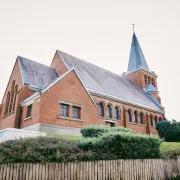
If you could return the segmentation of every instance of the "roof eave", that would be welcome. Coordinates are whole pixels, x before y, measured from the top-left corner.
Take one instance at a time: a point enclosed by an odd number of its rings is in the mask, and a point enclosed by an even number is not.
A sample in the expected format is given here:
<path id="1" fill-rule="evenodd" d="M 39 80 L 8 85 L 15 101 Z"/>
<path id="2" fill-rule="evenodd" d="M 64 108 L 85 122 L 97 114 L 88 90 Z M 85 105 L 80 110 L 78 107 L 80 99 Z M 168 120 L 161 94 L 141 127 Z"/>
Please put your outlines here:
<path id="1" fill-rule="evenodd" d="M 127 72 L 121 76 L 126 76 L 137 72 L 141 70 L 154 76 L 157 78 L 158 76 L 154 73 L 150 71 L 146 70 L 142 68 L 139 68 L 139 69 L 129 72 Z"/>
<path id="2" fill-rule="evenodd" d="M 101 97 L 115 101 L 125 104 L 140 108 L 141 108 L 155 112 L 157 112 L 163 114 L 165 113 L 164 110 L 159 110 L 149 106 L 139 103 L 135 102 L 125 99 L 121 98 L 108 94 L 101 92 L 88 88 L 87 89 L 91 95 L 93 95 Z"/>

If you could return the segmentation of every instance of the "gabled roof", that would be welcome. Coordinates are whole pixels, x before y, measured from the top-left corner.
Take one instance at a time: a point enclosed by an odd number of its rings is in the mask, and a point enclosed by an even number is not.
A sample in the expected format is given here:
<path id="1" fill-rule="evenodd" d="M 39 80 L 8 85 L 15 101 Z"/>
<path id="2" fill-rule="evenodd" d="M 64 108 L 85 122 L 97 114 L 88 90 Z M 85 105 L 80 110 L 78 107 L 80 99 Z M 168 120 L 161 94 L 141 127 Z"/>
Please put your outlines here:
<path id="1" fill-rule="evenodd" d="M 29 97 L 23 101 L 21 102 L 21 106 L 27 105 L 28 103 L 33 101 L 35 99 L 39 97 L 41 93 L 42 94 L 46 92 L 46 91 L 60 81 L 65 77 L 71 72 L 74 71 L 77 76 L 77 77 L 80 81 L 83 87 L 94 104 L 95 105 L 96 105 L 95 101 L 93 99 L 90 94 L 85 87 L 83 83 L 77 73 L 75 69 L 73 68 L 70 69 L 66 72 L 60 76 L 53 80 L 53 81 L 46 85 L 41 89 L 37 92 L 33 94 Z"/>
<path id="2" fill-rule="evenodd" d="M 46 84 L 51 82 L 58 77 L 59 77 L 59 75 L 55 68 L 52 68 L 50 67 L 39 63 L 25 58 L 23 57 L 18 56 L 18 61 L 20 66 L 20 70 L 22 75 L 23 83 L 26 84 L 35 86 L 40 87 L 42 87 L 46 85 Z"/>
<path id="3" fill-rule="evenodd" d="M 68 69 L 73 68 L 75 69 L 78 75 L 89 92 L 96 92 L 100 93 L 119 98 L 120 99 L 126 100 L 130 102 L 138 103 L 149 107 L 158 111 L 162 111 L 162 109 L 146 95 L 146 93 L 140 88 L 131 80 L 109 71 L 95 65 L 79 59 L 63 52 L 58 50 L 57 51 L 65 63 Z"/>
<path id="4" fill-rule="evenodd" d="M 158 90 L 150 83 L 147 88 L 144 89 L 146 93 L 147 92 L 151 92 L 158 93 Z"/>
<path id="5" fill-rule="evenodd" d="M 127 73 L 135 71 L 139 69 L 142 69 L 150 72 L 150 70 L 147 63 L 142 51 L 142 50 L 139 43 L 137 38 L 135 34 L 136 33 L 133 33 L 132 40 L 130 55 L 129 60 L 128 68 Z"/>

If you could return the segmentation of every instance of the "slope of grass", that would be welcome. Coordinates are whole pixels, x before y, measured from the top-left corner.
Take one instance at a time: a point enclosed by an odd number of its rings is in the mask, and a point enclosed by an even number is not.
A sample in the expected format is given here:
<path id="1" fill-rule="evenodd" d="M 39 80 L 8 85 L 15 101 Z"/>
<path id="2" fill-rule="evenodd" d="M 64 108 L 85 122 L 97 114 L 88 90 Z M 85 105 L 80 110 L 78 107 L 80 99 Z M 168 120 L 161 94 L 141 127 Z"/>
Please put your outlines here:
<path id="1" fill-rule="evenodd" d="M 55 138 L 62 139 L 62 138 L 65 139 L 77 140 L 81 137 L 75 136 L 66 135 L 54 134 L 48 134 L 47 137 Z"/>
<path id="2" fill-rule="evenodd" d="M 160 150 L 162 158 L 167 158 L 165 159 L 169 158 L 173 158 L 179 156 L 180 156 L 180 143 L 174 142 L 163 142 L 160 147 Z"/>

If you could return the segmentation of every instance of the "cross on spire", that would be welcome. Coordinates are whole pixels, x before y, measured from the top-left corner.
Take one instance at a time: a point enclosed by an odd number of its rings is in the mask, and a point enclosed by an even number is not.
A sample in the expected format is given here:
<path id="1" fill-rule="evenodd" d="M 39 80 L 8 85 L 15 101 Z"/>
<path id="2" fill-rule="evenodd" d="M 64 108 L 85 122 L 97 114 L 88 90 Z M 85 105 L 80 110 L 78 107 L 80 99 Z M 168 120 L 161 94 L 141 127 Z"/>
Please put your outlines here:
<path id="1" fill-rule="evenodd" d="M 132 23 L 133 27 L 133 32 L 134 34 L 135 25 L 136 24 Z"/>

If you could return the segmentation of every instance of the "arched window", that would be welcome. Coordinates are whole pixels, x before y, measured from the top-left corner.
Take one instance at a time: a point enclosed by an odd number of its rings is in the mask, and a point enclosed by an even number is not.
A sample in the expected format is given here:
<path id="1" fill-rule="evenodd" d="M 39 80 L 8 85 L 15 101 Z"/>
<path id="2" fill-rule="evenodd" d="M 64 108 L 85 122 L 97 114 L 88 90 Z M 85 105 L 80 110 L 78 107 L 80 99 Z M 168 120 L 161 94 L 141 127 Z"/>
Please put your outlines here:
<path id="1" fill-rule="evenodd" d="M 142 112 L 140 114 L 140 124 L 144 124 L 144 116 Z"/>
<path id="2" fill-rule="evenodd" d="M 159 121 L 162 121 L 162 117 L 159 117 Z"/>
<path id="3" fill-rule="evenodd" d="M 134 123 L 138 123 L 138 115 L 137 111 L 134 111 Z"/>
<path id="4" fill-rule="evenodd" d="M 112 118 L 112 109 L 111 105 L 107 105 L 107 118 Z"/>
<path id="5" fill-rule="evenodd" d="M 9 114 L 8 113 L 9 106 L 10 98 L 10 92 L 8 92 L 6 102 L 4 114 L 5 115 Z"/>
<path id="6" fill-rule="evenodd" d="M 18 86 L 16 85 L 14 93 L 13 108 L 13 112 L 15 109 L 16 100 L 17 96 Z"/>
<path id="7" fill-rule="evenodd" d="M 144 79 L 145 84 L 149 83 L 148 82 L 147 77 L 145 74 Z"/>
<path id="8" fill-rule="evenodd" d="M 99 109 L 98 110 L 99 116 L 104 117 L 104 107 L 103 103 L 99 103 Z"/>
<path id="9" fill-rule="evenodd" d="M 14 97 L 14 92 L 15 82 L 14 80 L 11 87 L 11 91 L 10 104 L 8 112 L 10 113 L 11 111 L 12 113 L 12 109 Z"/>
<path id="10" fill-rule="evenodd" d="M 154 120 L 154 124 L 155 126 L 158 121 L 158 117 L 156 116 L 155 116 Z"/>
<path id="11" fill-rule="evenodd" d="M 118 119 L 116 120 L 120 119 L 120 112 L 118 107 L 115 107 L 114 112 L 114 119 Z"/>
<path id="12" fill-rule="evenodd" d="M 128 110 L 128 122 L 132 122 L 132 119 L 131 110 Z"/>
<path id="13" fill-rule="evenodd" d="M 152 77 L 152 85 L 155 87 L 154 79 Z"/>
<path id="14" fill-rule="evenodd" d="M 148 84 L 152 83 L 151 82 L 151 78 L 149 76 L 148 78 Z"/>
<path id="15" fill-rule="evenodd" d="M 153 116 L 151 114 L 150 119 L 150 125 L 153 126 Z"/>

